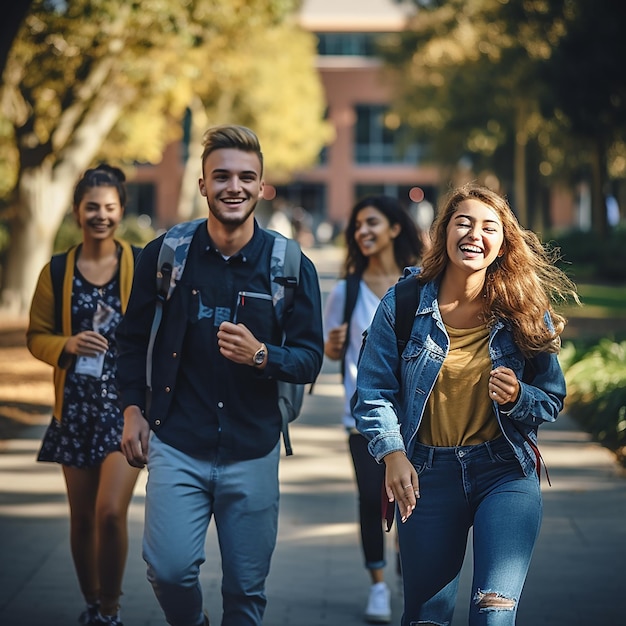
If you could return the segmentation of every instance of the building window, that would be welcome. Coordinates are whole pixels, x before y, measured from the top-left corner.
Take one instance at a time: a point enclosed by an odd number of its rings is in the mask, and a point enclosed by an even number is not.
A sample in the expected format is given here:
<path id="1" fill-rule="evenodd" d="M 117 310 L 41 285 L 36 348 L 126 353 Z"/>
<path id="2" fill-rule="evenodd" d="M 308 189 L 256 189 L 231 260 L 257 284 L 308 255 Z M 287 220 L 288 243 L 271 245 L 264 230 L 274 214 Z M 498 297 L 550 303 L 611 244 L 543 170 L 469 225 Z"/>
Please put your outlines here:
<path id="1" fill-rule="evenodd" d="M 378 40 L 386 34 L 383 33 L 317 33 L 318 43 L 318 54 L 321 56 L 346 56 L 377 57 Z"/>
<path id="2" fill-rule="evenodd" d="M 289 207 L 302 207 L 305 211 L 313 216 L 316 221 L 323 217 L 326 205 L 326 189 L 325 185 L 314 183 L 309 183 L 295 182 L 291 184 L 282 186 L 276 186 L 276 197 L 282 199 Z"/>
<path id="3" fill-rule="evenodd" d="M 410 139 L 410 134 L 400 122 L 397 116 L 389 111 L 388 107 L 380 105 L 357 105 L 355 109 L 357 121 L 355 131 L 355 161 L 360 164 L 417 164 L 422 156 L 422 148 L 418 143 Z"/>
<path id="4" fill-rule="evenodd" d="M 357 201 L 367 196 L 374 195 L 386 195 L 394 197 L 406 208 L 410 208 L 414 204 L 411 198 L 410 194 L 415 185 L 398 184 L 382 182 L 378 184 L 359 184 L 355 185 L 354 190 L 355 197 Z M 437 189 L 433 185 L 420 186 L 424 193 L 424 200 L 429 202 L 435 205 L 437 198 Z"/>

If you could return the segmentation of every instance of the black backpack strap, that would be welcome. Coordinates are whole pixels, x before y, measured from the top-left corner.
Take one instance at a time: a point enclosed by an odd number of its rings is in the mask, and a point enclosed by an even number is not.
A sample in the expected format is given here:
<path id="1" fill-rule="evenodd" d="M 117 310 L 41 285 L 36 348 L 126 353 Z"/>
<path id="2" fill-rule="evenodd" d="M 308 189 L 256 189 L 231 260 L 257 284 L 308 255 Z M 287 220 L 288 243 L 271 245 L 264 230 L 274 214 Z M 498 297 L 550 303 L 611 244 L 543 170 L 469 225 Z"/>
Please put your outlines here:
<path id="1" fill-rule="evenodd" d="M 50 268 L 52 284 L 52 289 L 54 300 L 54 328 L 56 333 L 61 333 L 62 327 L 63 284 L 67 259 L 67 252 L 63 252 L 52 256 L 50 263 Z"/>
<path id="2" fill-rule="evenodd" d="M 396 301 L 396 310 L 395 329 L 398 353 L 400 357 L 410 337 L 413 324 L 419 303 L 420 293 L 420 284 L 415 276 L 409 276 L 398 281 L 394 286 Z M 383 485 L 381 497 L 383 517 L 386 523 L 386 532 L 390 532 L 393 525 L 395 513 L 395 507 L 392 502 L 389 504 L 384 484 Z"/>
<path id="3" fill-rule="evenodd" d="M 360 287 L 361 275 L 356 273 L 351 273 L 346 276 L 346 286 L 344 307 L 343 322 L 348 324 L 346 332 L 346 336 L 342 350 L 342 356 L 340 365 L 342 381 L 345 375 L 345 355 L 350 339 L 350 329 L 351 319 L 358 297 Z"/>
<path id="4" fill-rule="evenodd" d="M 361 278 L 361 275 L 354 273 L 346 275 L 346 294 L 344 306 L 343 322 L 348 322 L 349 325 L 355 306 L 358 296 Z"/>
<path id="5" fill-rule="evenodd" d="M 396 299 L 396 310 L 395 331 L 399 353 L 401 355 L 410 337 L 420 297 L 420 284 L 416 277 L 410 276 L 401 280 L 394 286 Z"/>

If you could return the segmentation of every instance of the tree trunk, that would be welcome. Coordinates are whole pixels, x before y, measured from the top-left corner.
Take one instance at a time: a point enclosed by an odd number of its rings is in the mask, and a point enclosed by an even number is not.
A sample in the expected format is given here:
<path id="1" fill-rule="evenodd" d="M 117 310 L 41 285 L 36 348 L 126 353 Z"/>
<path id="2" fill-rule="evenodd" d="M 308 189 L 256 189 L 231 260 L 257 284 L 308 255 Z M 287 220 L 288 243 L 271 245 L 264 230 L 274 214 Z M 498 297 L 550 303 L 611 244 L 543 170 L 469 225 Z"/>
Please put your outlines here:
<path id="1" fill-rule="evenodd" d="M 518 104 L 516 116 L 515 128 L 514 167 L 514 189 L 515 211 L 519 221 L 522 226 L 527 228 L 529 223 L 527 191 L 527 169 L 526 165 L 528 136 L 526 128 L 526 104 L 522 101 Z"/>
<path id="2" fill-rule="evenodd" d="M 191 114 L 190 134 L 188 154 L 185 164 L 178 207 L 178 216 L 181 221 L 207 215 L 208 211 L 206 204 L 200 201 L 197 181 L 201 173 L 202 138 L 210 122 L 208 111 L 212 111 L 211 118 L 214 123 L 223 123 L 230 119 L 233 108 L 233 95 L 227 91 L 220 94 L 218 101 L 213 107 L 204 102 L 198 97 L 194 97 L 190 106 Z"/>
<path id="3" fill-rule="evenodd" d="M 178 218 L 182 221 L 192 219 L 206 213 L 206 205 L 200 208 L 199 198 L 198 179 L 201 174 L 201 157 L 203 149 L 201 142 L 202 136 L 208 125 L 208 120 L 203 103 L 199 97 L 195 97 L 190 105 L 191 117 L 189 143 L 187 157 L 184 168 L 178 206 Z"/>
<path id="4" fill-rule="evenodd" d="M 11 229 L 11 238 L 0 297 L 0 308 L 6 313 L 21 316 L 28 312 L 40 270 L 49 259 L 52 251 L 55 236 L 66 212 L 71 206 L 73 187 L 83 171 L 90 165 L 102 142 L 116 122 L 123 108 L 123 99 L 109 100 L 103 97 L 87 111 L 79 125 L 75 127 L 68 142 L 59 153 L 59 158 L 55 161 L 47 159 L 36 165 L 21 170 L 17 188 L 17 199 Z M 20 162 L 29 162 L 23 154 Z"/>
<path id="5" fill-rule="evenodd" d="M 3 281 L 3 286 L 1 303 L 3 311 L 18 316 L 25 315 L 28 311 L 39 273 L 51 255 L 55 235 L 62 220 L 69 202 L 72 180 L 53 179 L 51 167 L 42 166 L 23 171 L 18 186 L 16 217 L 11 226 L 11 244 L 8 252 Z"/>
<path id="6" fill-rule="evenodd" d="M 603 142 L 601 138 L 596 138 L 594 142 L 592 150 L 591 175 L 591 200 L 592 230 L 603 238 L 607 237 L 609 231 L 605 199 L 604 194 L 605 183 L 607 178 L 606 155 Z"/>

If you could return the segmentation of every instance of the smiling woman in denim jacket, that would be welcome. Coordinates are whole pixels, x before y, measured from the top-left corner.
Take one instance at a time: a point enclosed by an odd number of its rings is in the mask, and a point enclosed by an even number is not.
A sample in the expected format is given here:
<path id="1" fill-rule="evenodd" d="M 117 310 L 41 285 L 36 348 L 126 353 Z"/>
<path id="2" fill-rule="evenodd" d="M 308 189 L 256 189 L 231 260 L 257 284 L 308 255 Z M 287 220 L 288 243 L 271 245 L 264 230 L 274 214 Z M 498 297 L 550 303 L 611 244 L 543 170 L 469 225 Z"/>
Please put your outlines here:
<path id="1" fill-rule="evenodd" d="M 556 419 L 564 404 L 565 382 L 557 357 L 565 319 L 552 308 L 553 299 L 578 299 L 574 285 L 555 265 L 556 255 L 544 248 L 535 234 L 520 227 L 506 200 L 492 190 L 471 184 L 452 191 L 440 209 L 431 231 L 432 246 L 425 255 L 422 269 L 412 268 L 404 280 L 413 280 L 421 294 L 410 338 L 400 356 L 395 337 L 395 294 L 393 288 L 384 296 L 374 316 L 359 366 L 353 412 L 358 430 L 369 440 L 370 454 L 386 468 L 385 487 L 390 501 L 396 501 L 400 519 L 398 529 L 404 588 L 403 626 L 418 624 L 451 624 L 468 533 L 473 526 L 474 573 L 469 625 L 514 625 L 518 603 L 541 522 L 542 502 L 536 466 L 537 426 Z"/>

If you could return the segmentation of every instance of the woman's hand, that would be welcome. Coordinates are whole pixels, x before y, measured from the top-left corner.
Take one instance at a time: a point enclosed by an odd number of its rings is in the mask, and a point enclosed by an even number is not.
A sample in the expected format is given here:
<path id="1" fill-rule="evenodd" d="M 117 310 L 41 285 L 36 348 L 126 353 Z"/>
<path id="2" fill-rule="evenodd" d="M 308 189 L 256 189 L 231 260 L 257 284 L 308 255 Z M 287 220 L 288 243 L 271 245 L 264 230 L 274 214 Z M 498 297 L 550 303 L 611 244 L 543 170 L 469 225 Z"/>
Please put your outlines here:
<path id="1" fill-rule="evenodd" d="M 401 520 L 404 523 L 412 513 L 420 496 L 419 489 L 419 479 L 416 471 L 404 452 L 398 451 L 386 455 L 383 459 L 386 467 L 385 478 L 385 488 L 389 502 L 397 502 L 399 509 Z"/>
<path id="2" fill-rule="evenodd" d="M 106 338 L 95 331 L 87 330 L 74 335 L 69 338 L 64 347 L 64 353 L 79 356 L 93 357 L 108 350 L 108 342 Z"/>
<path id="3" fill-rule="evenodd" d="M 324 354 L 331 359 L 336 360 L 342 358 L 344 346 L 345 345 L 348 323 L 344 322 L 343 324 L 330 330 L 324 346 Z"/>
<path id="4" fill-rule="evenodd" d="M 500 405 L 515 404 L 519 396 L 520 390 L 520 384 L 514 372 L 510 368 L 502 367 L 498 367 L 491 371 L 488 385 L 490 398 L 495 401 Z"/>

